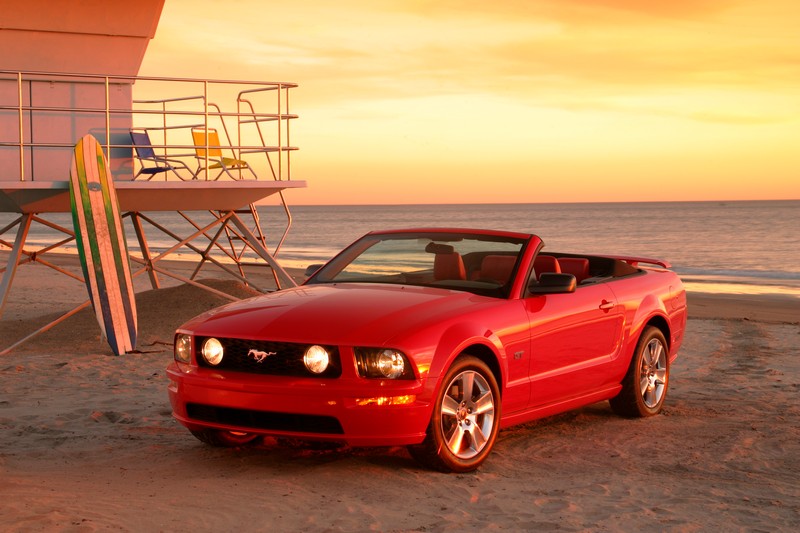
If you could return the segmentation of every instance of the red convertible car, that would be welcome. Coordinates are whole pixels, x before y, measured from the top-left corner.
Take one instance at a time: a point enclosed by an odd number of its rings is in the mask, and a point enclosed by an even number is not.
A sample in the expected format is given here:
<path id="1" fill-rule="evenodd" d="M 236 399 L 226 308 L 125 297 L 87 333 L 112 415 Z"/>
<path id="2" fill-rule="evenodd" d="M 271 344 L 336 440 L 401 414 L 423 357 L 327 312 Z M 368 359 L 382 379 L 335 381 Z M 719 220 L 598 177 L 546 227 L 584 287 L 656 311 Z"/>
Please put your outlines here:
<path id="1" fill-rule="evenodd" d="M 476 469 L 488 456 L 501 428 L 606 400 L 617 414 L 629 417 L 651 416 L 661 412 L 667 391 L 670 365 L 682 344 L 687 314 L 685 292 L 679 278 L 663 260 L 544 252 L 542 239 L 532 234 L 462 229 L 416 229 L 368 233 L 313 273 L 303 285 L 220 307 L 190 320 L 176 331 L 173 362 L 167 370 L 173 415 L 201 441 L 218 446 L 242 446 L 265 436 L 341 442 L 354 446 L 407 446 L 413 458 L 440 471 L 464 472 Z"/>

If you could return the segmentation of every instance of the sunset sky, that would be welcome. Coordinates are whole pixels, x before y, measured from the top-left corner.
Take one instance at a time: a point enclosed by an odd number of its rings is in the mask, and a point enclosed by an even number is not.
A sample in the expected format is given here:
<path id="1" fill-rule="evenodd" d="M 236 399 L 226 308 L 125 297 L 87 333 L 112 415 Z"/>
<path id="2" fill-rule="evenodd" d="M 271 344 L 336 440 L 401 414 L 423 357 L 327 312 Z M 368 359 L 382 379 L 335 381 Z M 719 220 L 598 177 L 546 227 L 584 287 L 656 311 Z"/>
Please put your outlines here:
<path id="1" fill-rule="evenodd" d="M 291 109 L 301 117 L 292 124 L 292 143 L 301 148 L 292 158 L 292 178 L 307 180 L 308 189 L 290 191 L 292 204 L 550 202 L 775 199 L 800 199 L 800 3 L 796 0 L 593 0 L 483 1 L 459 0 L 413 1 L 299 0 L 295 2 L 167 0 L 155 38 L 151 41 L 140 74 L 150 75 L 296 82 Z"/>

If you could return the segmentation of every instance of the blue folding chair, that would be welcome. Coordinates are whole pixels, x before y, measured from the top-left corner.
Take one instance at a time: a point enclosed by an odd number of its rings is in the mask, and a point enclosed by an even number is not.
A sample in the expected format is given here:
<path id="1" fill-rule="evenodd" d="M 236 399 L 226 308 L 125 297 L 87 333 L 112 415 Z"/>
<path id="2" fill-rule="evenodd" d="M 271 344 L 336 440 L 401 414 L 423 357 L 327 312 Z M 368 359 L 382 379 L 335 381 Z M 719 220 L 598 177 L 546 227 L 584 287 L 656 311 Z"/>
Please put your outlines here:
<path id="1" fill-rule="evenodd" d="M 177 177 L 182 180 L 187 180 L 177 171 L 185 170 L 189 176 L 194 176 L 192 170 L 181 160 L 157 155 L 155 152 L 147 131 L 141 132 L 137 132 L 131 131 L 130 134 L 133 146 L 135 150 L 136 156 L 140 163 L 140 168 L 134 177 L 134 180 L 141 175 L 146 175 L 148 181 L 155 175 L 168 172 L 174 172 Z"/>

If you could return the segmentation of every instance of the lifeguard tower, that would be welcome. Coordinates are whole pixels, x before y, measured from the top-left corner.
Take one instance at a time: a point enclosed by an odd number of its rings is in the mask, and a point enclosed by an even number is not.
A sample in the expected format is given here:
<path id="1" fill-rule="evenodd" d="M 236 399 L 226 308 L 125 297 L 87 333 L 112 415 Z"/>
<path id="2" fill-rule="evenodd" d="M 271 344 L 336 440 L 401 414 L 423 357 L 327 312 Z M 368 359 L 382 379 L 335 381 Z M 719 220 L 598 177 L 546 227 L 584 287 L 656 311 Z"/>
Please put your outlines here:
<path id="1" fill-rule="evenodd" d="M 132 10 L 125 2 L 23 0 L 7 2 L 0 23 L 0 209 L 0 251 L 8 258 L 0 268 L 0 319 L 18 267 L 35 261 L 71 277 L 81 278 L 48 261 L 45 254 L 71 246 L 75 233 L 63 214 L 70 212 L 68 179 L 73 146 L 84 135 L 91 132 L 103 146 L 112 173 L 122 215 L 136 240 L 128 246 L 135 276 L 146 273 L 153 288 L 159 288 L 161 275 L 215 291 L 196 281 L 203 268 L 210 264 L 262 291 L 296 284 L 275 259 L 291 225 L 291 214 L 283 194 L 286 189 L 305 187 L 305 182 L 292 180 L 290 126 L 297 117 L 289 111 L 290 92 L 294 83 L 142 77 L 137 75 L 149 41 L 154 37 L 164 0 L 140 0 Z M 275 194 L 285 217 L 270 248 L 254 204 Z M 175 274 L 160 261 L 178 252 L 197 261 L 192 275 Z M 57 236 L 44 245 L 29 246 L 29 234 L 38 226 Z M 186 221 L 180 230 L 158 220 L 165 211 Z M 266 284 L 245 273 L 261 266 L 272 280 Z M 150 248 L 153 234 L 175 243 L 160 250 Z"/>

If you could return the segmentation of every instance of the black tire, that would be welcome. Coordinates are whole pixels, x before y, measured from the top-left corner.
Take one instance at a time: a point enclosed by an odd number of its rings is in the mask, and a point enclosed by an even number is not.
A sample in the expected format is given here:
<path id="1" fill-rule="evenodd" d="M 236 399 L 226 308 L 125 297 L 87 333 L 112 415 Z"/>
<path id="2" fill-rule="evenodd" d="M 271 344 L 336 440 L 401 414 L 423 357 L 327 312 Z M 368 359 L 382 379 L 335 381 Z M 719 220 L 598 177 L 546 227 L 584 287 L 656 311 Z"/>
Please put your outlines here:
<path id="1" fill-rule="evenodd" d="M 199 440 L 207 444 L 218 447 L 224 447 L 229 448 L 246 446 L 254 443 L 259 437 L 259 435 L 250 433 L 221 430 L 207 428 L 202 430 L 191 430 L 191 433 Z"/>
<path id="2" fill-rule="evenodd" d="M 485 461 L 492 449 L 499 430 L 501 410 L 500 391 L 495 377 L 487 365 L 475 357 L 465 355 L 456 359 L 443 378 L 441 387 L 437 392 L 433 412 L 424 441 L 418 445 L 409 446 L 409 453 L 421 464 L 443 472 L 467 472 L 475 470 Z"/>
<path id="3" fill-rule="evenodd" d="M 669 380 L 669 356 L 668 345 L 663 334 L 658 328 L 647 326 L 643 331 L 634 353 L 628 370 L 622 382 L 622 389 L 618 395 L 610 400 L 611 409 L 619 415 L 632 418 L 653 416 L 661 411 L 666 397 Z"/>

